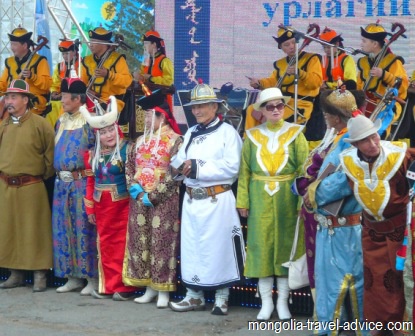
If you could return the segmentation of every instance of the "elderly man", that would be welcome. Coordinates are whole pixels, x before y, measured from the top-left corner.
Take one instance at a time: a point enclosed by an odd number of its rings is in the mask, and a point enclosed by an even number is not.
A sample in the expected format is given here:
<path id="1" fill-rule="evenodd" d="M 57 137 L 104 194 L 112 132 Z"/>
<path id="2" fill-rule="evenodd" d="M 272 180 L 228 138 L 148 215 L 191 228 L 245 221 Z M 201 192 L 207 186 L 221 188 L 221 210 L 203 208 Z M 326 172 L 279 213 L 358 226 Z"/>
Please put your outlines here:
<path id="1" fill-rule="evenodd" d="M 46 109 L 49 98 L 49 90 L 52 83 L 48 62 L 46 58 L 37 54 L 32 55 L 30 48 L 35 43 L 31 40 L 32 32 L 28 32 L 25 28 L 19 27 L 9 33 L 10 45 L 13 55 L 5 60 L 4 70 L 0 78 L 0 92 L 4 92 L 12 80 L 21 78 L 27 82 L 30 91 L 34 96 L 31 111 L 36 114 L 42 115 L 46 113 Z M 2 117 L 4 110 L 0 109 L 0 119 Z"/>
<path id="2" fill-rule="evenodd" d="M 348 178 L 356 199 L 363 208 L 362 217 L 362 242 L 364 269 L 364 298 L 363 313 L 366 320 L 376 322 L 382 322 L 386 328 L 388 322 L 402 322 L 404 313 L 404 296 L 402 272 L 396 270 L 395 260 L 397 252 L 403 242 L 407 213 L 407 205 L 409 201 L 409 187 L 405 177 L 411 160 L 415 160 L 415 150 L 406 148 L 406 143 L 381 141 L 377 132 L 381 124 L 378 119 L 374 125 L 371 120 L 361 115 L 349 120 L 348 125 L 349 137 L 343 140 L 350 143 L 354 146 L 344 151 L 340 156 L 341 165 Z M 402 335 L 397 329 L 393 335 Z M 378 332 L 371 335 L 384 335 Z"/>
<path id="3" fill-rule="evenodd" d="M 47 194 L 43 180 L 53 176 L 54 133 L 52 128 L 45 119 L 30 112 L 32 95 L 26 82 L 20 79 L 12 81 L 6 92 L 5 99 L 6 110 L 11 115 L 0 124 L 0 267 L 11 269 L 11 275 L 6 282 L 1 284 L 0 288 L 12 288 L 25 285 L 23 270 L 34 270 L 34 282 L 33 291 L 38 292 L 46 290 L 46 269 L 52 268 L 52 232 L 50 210 Z"/>
<path id="4" fill-rule="evenodd" d="M 239 218 L 236 209 L 235 198 L 230 187 L 237 178 L 240 162 L 242 142 L 236 130 L 228 124 L 222 122 L 216 114 L 223 101 L 219 100 L 211 87 L 205 84 L 198 84 L 191 92 L 191 102 L 187 105 L 192 107 L 192 112 L 196 118 L 198 124 L 189 129 L 185 135 L 183 144 L 172 164 L 179 169 L 185 178 L 186 192 L 183 203 L 181 227 L 181 266 L 182 280 L 187 289 L 186 297 L 178 303 L 169 302 L 170 309 L 180 312 L 205 309 L 204 290 L 216 290 L 215 301 L 211 314 L 218 315 L 226 315 L 228 310 L 229 287 L 241 281 L 243 276 L 244 252 L 244 245 Z"/>
<path id="5" fill-rule="evenodd" d="M 125 55 L 115 51 L 111 41 L 112 33 L 102 27 L 98 27 L 89 31 L 90 43 L 90 48 L 93 54 L 87 56 L 82 60 L 81 77 L 82 81 L 87 84 L 87 95 L 93 99 L 98 99 L 99 102 L 106 105 L 109 100 L 111 94 L 117 98 L 117 107 L 119 112 L 121 112 L 125 104 L 122 100 L 127 89 L 131 84 L 133 79 L 128 68 Z"/>
<path id="6" fill-rule="evenodd" d="M 56 126 L 54 166 L 57 172 L 55 183 L 52 217 L 54 249 L 54 272 L 57 277 L 67 277 L 69 282 L 55 290 L 59 293 L 69 292 L 84 286 L 84 279 L 88 279 L 88 285 L 81 291 L 81 295 L 90 295 L 96 287 L 98 271 L 97 260 L 96 233 L 96 227 L 88 222 L 83 200 L 86 190 L 87 177 L 88 172 L 85 168 L 84 159 L 85 154 L 94 147 L 95 141 L 94 133 L 78 109 L 86 102 L 86 86 L 79 78 L 64 78 L 61 86 L 62 98 L 62 105 L 65 112 L 59 119 Z"/>

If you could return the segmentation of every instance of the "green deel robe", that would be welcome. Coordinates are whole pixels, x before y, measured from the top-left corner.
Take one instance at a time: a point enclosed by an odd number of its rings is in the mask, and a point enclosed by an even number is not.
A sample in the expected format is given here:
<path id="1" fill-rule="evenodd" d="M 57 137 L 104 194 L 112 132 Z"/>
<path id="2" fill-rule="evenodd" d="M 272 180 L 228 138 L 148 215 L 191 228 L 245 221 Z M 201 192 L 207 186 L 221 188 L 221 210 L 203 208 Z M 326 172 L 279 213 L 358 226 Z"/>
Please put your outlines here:
<path id="1" fill-rule="evenodd" d="M 242 157 L 239 175 L 237 198 L 237 208 L 249 208 L 248 225 L 247 254 L 245 269 L 245 276 L 250 277 L 286 276 L 289 270 L 280 264 L 289 260 L 299 208 L 299 199 L 291 191 L 291 186 L 296 176 L 301 174 L 303 165 L 308 155 L 308 144 L 302 132 L 303 127 L 285 122 L 282 120 L 275 124 L 265 123 L 247 131 L 247 137 L 242 148 Z M 297 249 L 297 257 L 304 253 L 303 234 L 300 233 L 299 243 Z M 284 181 L 264 181 L 260 179 L 272 178 L 274 176 Z"/>

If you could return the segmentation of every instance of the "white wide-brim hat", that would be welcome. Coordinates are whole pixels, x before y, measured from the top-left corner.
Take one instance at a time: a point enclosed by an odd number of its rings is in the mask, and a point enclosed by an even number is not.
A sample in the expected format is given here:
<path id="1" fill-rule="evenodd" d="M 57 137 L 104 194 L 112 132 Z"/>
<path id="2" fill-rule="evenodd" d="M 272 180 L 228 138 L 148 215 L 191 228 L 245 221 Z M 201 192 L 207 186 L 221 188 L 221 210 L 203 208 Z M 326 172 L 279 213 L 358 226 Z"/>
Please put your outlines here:
<path id="1" fill-rule="evenodd" d="M 278 88 L 273 87 L 273 88 L 264 89 L 260 94 L 258 100 L 253 106 L 255 110 L 259 110 L 261 105 L 269 101 L 275 100 L 278 99 L 282 99 L 286 105 L 292 97 L 287 96 L 283 96 L 283 95 L 280 89 Z"/>
<path id="2" fill-rule="evenodd" d="M 80 107 L 80 112 L 84 117 L 86 121 L 92 128 L 97 129 L 101 129 L 108 126 L 113 125 L 117 121 L 118 115 L 117 102 L 115 96 L 110 96 L 110 103 L 108 104 L 106 113 L 102 115 L 94 115 L 90 113 L 84 105 Z"/>
<path id="3" fill-rule="evenodd" d="M 374 124 L 369 118 L 362 115 L 355 116 L 357 117 L 349 119 L 347 125 L 349 137 L 343 140 L 348 143 L 352 143 L 363 139 L 371 135 L 376 133 L 380 128 L 382 124 L 381 120 L 377 119 Z"/>

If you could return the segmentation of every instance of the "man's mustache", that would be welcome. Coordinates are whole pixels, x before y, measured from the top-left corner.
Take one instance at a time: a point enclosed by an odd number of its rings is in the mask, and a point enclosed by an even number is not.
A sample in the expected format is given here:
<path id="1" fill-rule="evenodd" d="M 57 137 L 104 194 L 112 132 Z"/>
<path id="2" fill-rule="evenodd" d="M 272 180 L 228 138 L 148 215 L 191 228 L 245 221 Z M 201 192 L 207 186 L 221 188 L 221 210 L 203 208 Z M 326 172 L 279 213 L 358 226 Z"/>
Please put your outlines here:
<path id="1" fill-rule="evenodd" d="M 9 104 L 7 106 L 6 104 L 6 109 L 15 109 L 15 107 L 13 105 Z"/>

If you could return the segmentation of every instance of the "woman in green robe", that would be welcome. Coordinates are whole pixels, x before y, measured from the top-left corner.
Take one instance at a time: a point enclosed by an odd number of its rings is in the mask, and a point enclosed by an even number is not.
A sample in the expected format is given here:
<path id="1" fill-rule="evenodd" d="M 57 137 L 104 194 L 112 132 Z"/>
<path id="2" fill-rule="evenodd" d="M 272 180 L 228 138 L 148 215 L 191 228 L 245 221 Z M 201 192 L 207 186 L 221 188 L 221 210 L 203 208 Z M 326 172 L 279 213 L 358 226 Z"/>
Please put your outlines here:
<path id="1" fill-rule="evenodd" d="M 277 88 L 270 88 L 262 91 L 254 108 L 261 111 L 266 119 L 265 123 L 246 131 L 246 139 L 243 146 L 237 194 L 237 207 L 241 216 L 248 218 L 248 227 L 247 256 L 245 268 L 245 276 L 259 278 L 258 288 L 262 301 L 262 307 L 257 317 L 258 320 L 269 320 L 274 309 L 272 297 L 272 290 L 275 276 L 277 280 L 278 295 L 277 308 L 279 318 L 283 320 L 291 318 L 288 306 L 289 289 L 287 276 L 289 272 L 281 264 L 289 260 L 290 253 L 293 241 L 299 206 L 299 200 L 291 191 L 291 186 L 296 176 L 301 174 L 303 165 L 308 155 L 308 144 L 302 132 L 304 126 L 288 123 L 283 120 L 285 105 L 290 98 L 282 95 L 281 91 Z"/>

